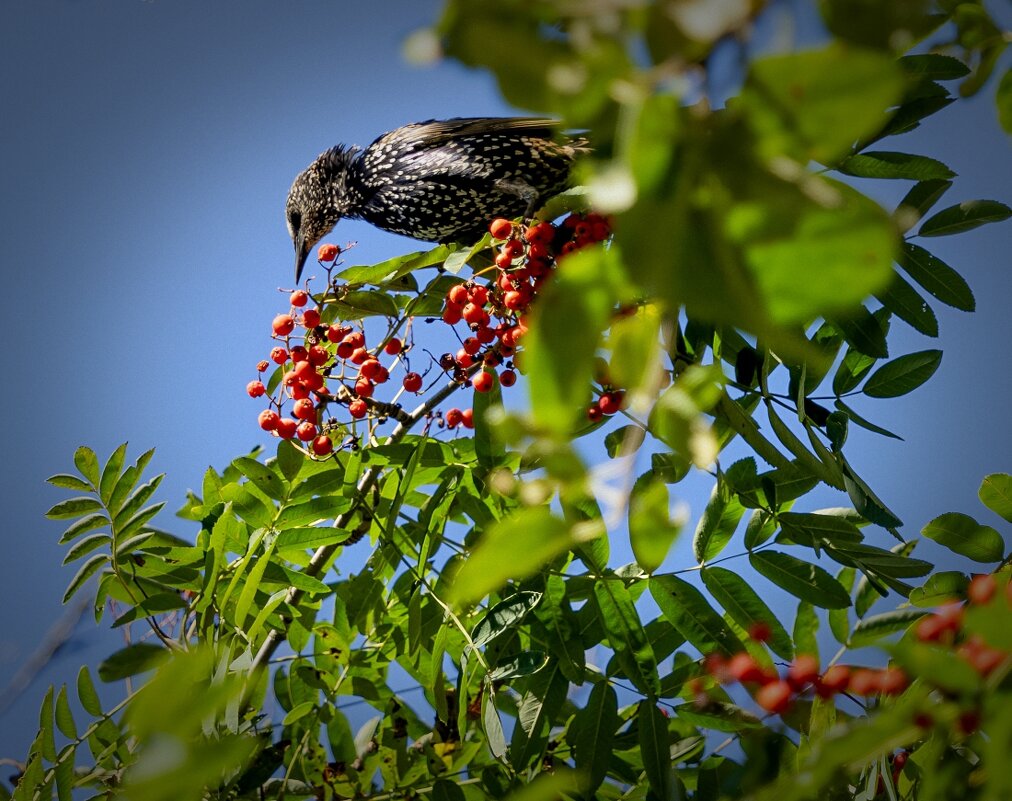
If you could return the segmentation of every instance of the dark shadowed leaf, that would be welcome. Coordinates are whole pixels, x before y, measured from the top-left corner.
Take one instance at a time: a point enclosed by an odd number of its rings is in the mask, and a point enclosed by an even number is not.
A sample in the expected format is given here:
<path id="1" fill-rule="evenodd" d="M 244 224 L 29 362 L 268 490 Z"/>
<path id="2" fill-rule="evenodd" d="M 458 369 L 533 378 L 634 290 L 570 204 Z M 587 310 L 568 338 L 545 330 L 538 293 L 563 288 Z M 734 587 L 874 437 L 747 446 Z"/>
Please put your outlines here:
<path id="1" fill-rule="evenodd" d="M 656 696 L 659 690 L 659 682 L 655 655 L 641 624 L 632 596 L 619 579 L 600 579 L 594 583 L 594 596 L 599 619 L 623 671 L 639 690 L 652 697 Z"/>
<path id="2" fill-rule="evenodd" d="M 655 797 L 663 799 L 669 798 L 670 794 L 672 764 L 669 753 L 670 743 L 668 728 L 668 719 L 651 699 L 644 699 L 639 704 L 637 714 L 640 753 L 651 790 Z"/>
<path id="3" fill-rule="evenodd" d="M 942 236 L 964 232 L 988 223 L 1002 221 L 1012 216 L 1012 209 L 1000 202 L 989 200 L 971 200 L 946 208 L 924 221 L 917 233 L 921 236 Z"/>
<path id="4" fill-rule="evenodd" d="M 934 337 L 938 335 L 938 323 L 935 314 L 927 303 L 912 286 L 898 274 L 894 274 L 892 281 L 887 289 L 875 294 L 888 310 L 923 334 Z"/>
<path id="5" fill-rule="evenodd" d="M 519 623 L 540 601 L 543 594 L 533 591 L 525 591 L 514 594 L 493 606 L 471 632 L 472 647 L 479 648 Z"/>
<path id="6" fill-rule="evenodd" d="M 919 181 L 932 180 L 945 180 L 954 177 L 955 173 L 941 162 L 925 156 L 885 151 L 869 151 L 849 157 L 839 166 L 840 171 L 850 176 L 885 179 L 906 179 Z"/>
<path id="7" fill-rule="evenodd" d="M 593 793 L 601 784 L 607 773 L 616 731 L 619 723 L 617 694 L 608 682 L 601 681 L 594 685 L 585 707 L 577 712 L 570 726 L 568 740 L 575 750 L 575 766 L 588 776 L 587 792 Z"/>
<path id="8" fill-rule="evenodd" d="M 907 241 L 903 247 L 903 253 L 899 261 L 900 266 L 907 272 L 914 281 L 939 300 L 948 305 L 964 311 L 973 311 L 975 307 L 975 299 L 969 286 L 959 274 L 944 262 L 921 247 Z"/>
<path id="9" fill-rule="evenodd" d="M 649 582 L 650 592 L 665 618 L 673 625 L 686 640 L 705 655 L 719 649 L 730 656 L 744 647 L 725 620 L 717 613 L 699 590 L 692 585 L 672 575 L 653 576 Z"/>
<path id="10" fill-rule="evenodd" d="M 817 565 L 809 563 L 785 553 L 774 551 L 763 551 L 750 554 L 749 558 L 752 565 L 758 572 L 788 592 L 819 607 L 831 609 L 851 606 L 851 600 L 846 590 L 827 572 Z"/>
<path id="11" fill-rule="evenodd" d="M 1012 524 L 1012 476 L 1004 473 L 994 473 L 985 477 L 979 489 L 979 497 L 983 504 Z"/>
<path id="12" fill-rule="evenodd" d="M 784 659 L 792 659 L 794 655 L 794 646 L 788 633 L 769 607 L 748 583 L 745 579 L 732 571 L 719 567 L 709 567 L 701 570 L 701 577 L 707 589 L 731 617 L 736 622 L 746 630 L 755 623 L 765 623 L 770 629 L 769 647 Z"/>
<path id="13" fill-rule="evenodd" d="M 926 613 L 922 611 L 909 609 L 899 609 L 865 618 L 856 623 L 848 643 L 849 647 L 858 648 L 868 646 L 889 635 L 906 629 Z"/>
<path id="14" fill-rule="evenodd" d="M 867 380 L 862 391 L 872 397 L 884 398 L 897 397 L 911 392 L 929 379 L 935 373 L 942 359 L 942 350 L 927 350 L 902 356 L 881 365 Z"/>
<path id="15" fill-rule="evenodd" d="M 114 653 L 101 663 L 98 669 L 99 677 L 105 682 L 110 682 L 122 679 L 148 671 L 155 667 L 169 656 L 169 652 L 163 647 L 147 643 L 135 643 Z"/>

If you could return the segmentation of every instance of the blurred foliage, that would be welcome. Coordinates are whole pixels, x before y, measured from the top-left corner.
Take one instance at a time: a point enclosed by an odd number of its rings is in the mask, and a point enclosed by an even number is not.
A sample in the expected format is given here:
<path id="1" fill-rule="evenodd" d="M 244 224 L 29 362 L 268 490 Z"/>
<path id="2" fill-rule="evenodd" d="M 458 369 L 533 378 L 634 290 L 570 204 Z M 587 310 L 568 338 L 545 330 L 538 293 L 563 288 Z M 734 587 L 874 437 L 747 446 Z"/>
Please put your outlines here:
<path id="1" fill-rule="evenodd" d="M 994 200 L 964 200 L 934 209 L 954 185 L 955 171 L 929 156 L 896 151 L 891 142 L 946 107 L 995 83 L 1000 121 L 1009 130 L 1010 78 L 991 79 L 1005 40 L 981 2 L 819 2 L 826 39 L 803 49 L 784 47 L 784 9 L 758 0 L 449 0 L 432 30 L 411 37 L 413 55 L 443 55 L 493 74 L 507 102 L 587 131 L 596 151 L 578 167 L 582 186 L 542 210 L 545 220 L 582 205 L 613 216 L 613 239 L 567 257 L 532 312 L 519 360 L 531 395 L 530 414 L 505 410 L 500 393 L 475 398 L 475 434 L 447 438 L 434 428 L 374 436 L 319 461 L 289 441 L 209 470 L 180 510 L 185 537 L 152 527 L 159 476 L 141 484 L 151 452 L 128 464 L 124 445 L 103 464 L 87 447 L 75 453 L 75 471 L 49 480 L 79 495 L 55 504 L 48 517 L 66 522 L 67 563 L 81 562 L 64 598 L 93 591 L 96 620 L 114 609 L 113 626 L 146 632 L 96 668 L 102 682 L 125 682 L 121 700 L 110 705 L 83 667 L 75 688 L 51 688 L 43 700 L 38 734 L 7 798 L 189 799 L 481 798 L 776 799 L 1006 799 L 1012 790 L 1004 761 L 1012 745 L 1007 544 L 997 527 L 1012 521 L 1012 478 L 989 475 L 980 489 L 989 522 L 952 512 L 927 523 L 921 534 L 996 573 L 999 598 L 971 605 L 956 645 L 914 634 L 924 608 L 968 597 L 970 577 L 911 556 L 917 542 L 846 456 L 849 426 L 898 437 L 865 417 L 865 400 L 902 397 L 932 378 L 943 351 L 889 352 L 894 324 L 939 337 L 934 302 L 971 312 L 974 296 L 959 272 L 926 249 L 931 240 L 1009 218 L 1010 208 Z M 914 681 L 901 693 L 799 698 L 778 716 L 763 714 L 747 690 L 719 681 L 707 660 L 744 651 L 764 669 L 816 650 L 821 625 L 842 644 L 834 664 L 854 649 L 877 645 Z M 440 248 L 342 272 L 346 292 L 325 299 L 325 321 L 438 315 L 453 273 L 491 263 L 488 237 L 469 249 Z M 672 566 L 668 551 L 690 522 L 670 491 L 694 469 L 713 474 L 713 493 L 692 528 L 693 565 Z M 590 398 L 614 385 L 627 391 L 623 425 L 603 432 L 583 415 Z M 721 109 L 710 96 L 711 63 L 719 56 L 737 59 L 739 88 Z M 914 182 L 897 209 L 885 210 L 862 191 L 870 179 Z M 820 484 L 837 490 L 845 508 L 812 510 L 806 495 Z M 799 601 L 793 626 L 772 611 L 771 592 Z M 609 543 L 625 536 L 637 563 L 614 565 Z M 976 653 L 1004 652 L 986 673 L 967 662 Z M 341 562 L 351 548 L 367 552 L 354 573 Z M 349 705 L 373 715 L 354 731 Z M 405 682 L 423 694 L 409 704 Z"/>

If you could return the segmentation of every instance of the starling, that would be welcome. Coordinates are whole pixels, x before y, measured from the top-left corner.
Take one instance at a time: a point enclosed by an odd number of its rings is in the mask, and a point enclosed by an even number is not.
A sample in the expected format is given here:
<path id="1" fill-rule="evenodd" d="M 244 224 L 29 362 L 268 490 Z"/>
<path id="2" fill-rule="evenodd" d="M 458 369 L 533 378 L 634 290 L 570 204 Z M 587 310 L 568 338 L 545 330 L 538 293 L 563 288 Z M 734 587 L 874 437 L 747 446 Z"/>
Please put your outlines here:
<path id="1" fill-rule="evenodd" d="M 531 118 L 457 118 L 448 120 L 413 123 L 384 134 L 364 149 L 339 145 L 324 152 L 295 179 L 287 198 L 286 217 L 295 252 L 296 282 L 300 279 L 309 251 L 343 217 L 362 219 L 382 229 L 421 240 L 441 243 L 477 241 L 493 218 L 530 215 L 540 203 L 566 189 L 571 163 L 575 155 L 588 149 L 585 138 L 557 142 L 554 120 Z"/>

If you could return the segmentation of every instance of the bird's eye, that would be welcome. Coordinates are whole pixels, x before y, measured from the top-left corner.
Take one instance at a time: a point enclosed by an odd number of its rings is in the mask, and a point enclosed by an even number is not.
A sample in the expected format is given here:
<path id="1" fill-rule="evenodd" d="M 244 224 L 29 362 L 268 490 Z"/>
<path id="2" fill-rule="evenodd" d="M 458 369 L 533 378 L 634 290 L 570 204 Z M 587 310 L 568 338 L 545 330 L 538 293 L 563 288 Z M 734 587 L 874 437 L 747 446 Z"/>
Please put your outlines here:
<path id="1" fill-rule="evenodd" d="M 301 215 L 298 211 L 294 211 L 289 214 L 288 219 L 290 225 L 294 230 L 298 230 L 300 226 L 301 222 Z"/>

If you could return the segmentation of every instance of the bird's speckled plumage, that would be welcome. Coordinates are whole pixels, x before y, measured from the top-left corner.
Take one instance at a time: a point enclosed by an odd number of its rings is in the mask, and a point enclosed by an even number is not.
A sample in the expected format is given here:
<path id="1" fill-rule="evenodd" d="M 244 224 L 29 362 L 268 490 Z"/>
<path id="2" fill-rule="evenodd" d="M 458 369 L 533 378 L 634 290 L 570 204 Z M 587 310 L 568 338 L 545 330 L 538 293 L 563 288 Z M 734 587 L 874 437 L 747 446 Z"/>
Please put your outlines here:
<path id="1" fill-rule="evenodd" d="M 586 140 L 555 141 L 556 123 L 552 120 L 529 118 L 460 118 L 414 123 L 384 134 L 364 150 L 340 145 L 324 152 L 293 181 L 286 207 L 287 224 L 296 250 L 296 281 L 311 248 L 344 217 L 362 219 L 390 232 L 437 243 L 476 241 L 494 217 L 512 217 L 531 212 L 540 203 L 565 189 L 573 156 L 586 149 Z"/>

